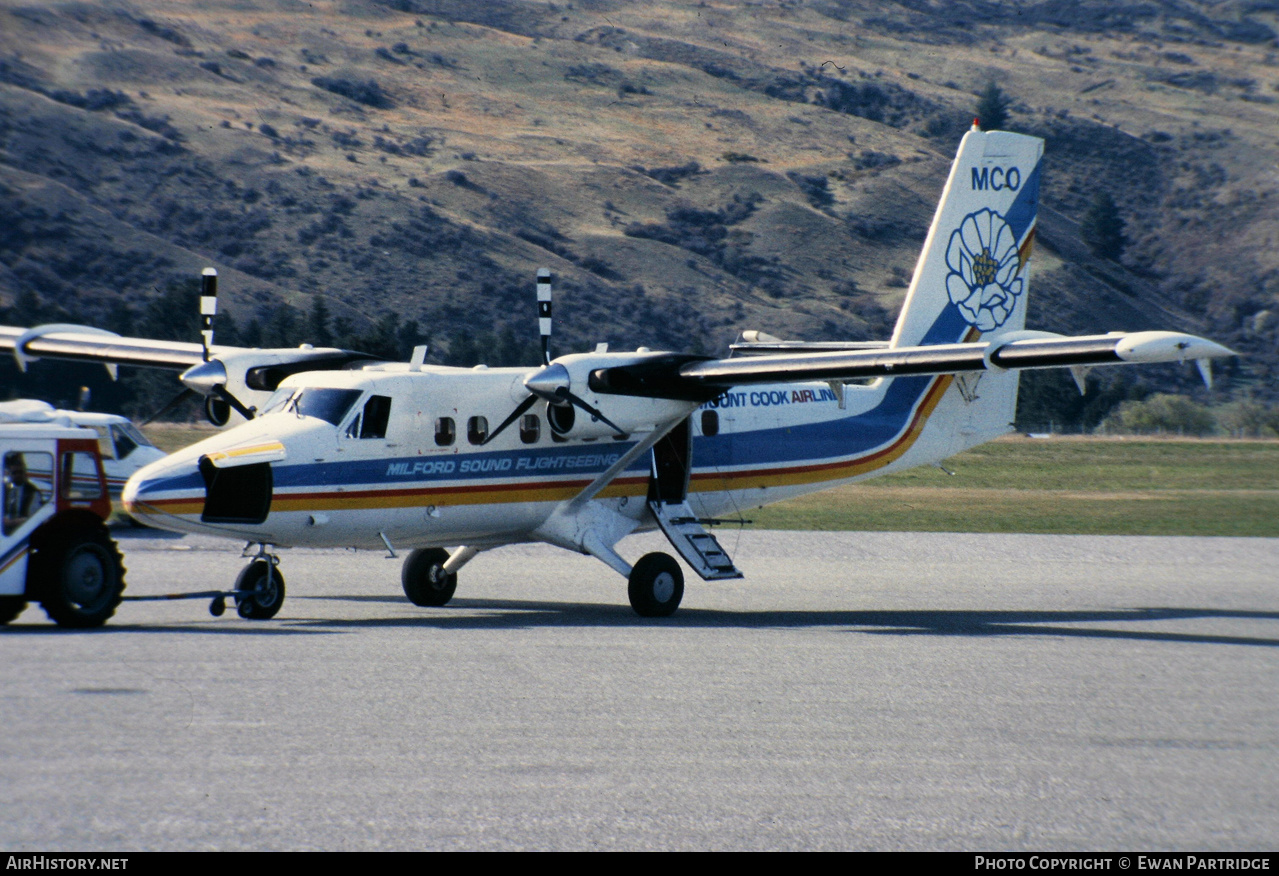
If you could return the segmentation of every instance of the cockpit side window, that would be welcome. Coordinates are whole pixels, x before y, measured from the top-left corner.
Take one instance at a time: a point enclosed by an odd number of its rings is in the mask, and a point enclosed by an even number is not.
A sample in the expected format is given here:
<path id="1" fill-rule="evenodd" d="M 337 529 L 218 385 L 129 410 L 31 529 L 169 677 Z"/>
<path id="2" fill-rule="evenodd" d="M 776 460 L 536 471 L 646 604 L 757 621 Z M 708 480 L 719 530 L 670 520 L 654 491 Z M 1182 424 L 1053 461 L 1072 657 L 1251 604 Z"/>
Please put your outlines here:
<path id="1" fill-rule="evenodd" d="M 101 456 L 105 459 L 115 459 L 115 448 L 111 438 L 110 429 L 106 426 L 93 426 L 94 431 L 96 432 Z"/>
<path id="2" fill-rule="evenodd" d="M 392 400 L 386 396 L 375 395 L 370 397 L 366 403 L 364 411 L 364 421 L 361 434 L 361 438 L 385 438 L 387 433 Z"/>
<path id="3" fill-rule="evenodd" d="M 353 423 L 350 432 L 353 436 L 361 439 L 380 438 L 385 438 L 387 430 L 391 405 L 391 400 L 388 396 L 373 395 L 366 401 L 361 414 Z"/>
<path id="4" fill-rule="evenodd" d="M 138 447 L 154 447 L 155 445 L 132 423 L 126 422 L 113 427 L 127 435 Z"/>
<path id="5" fill-rule="evenodd" d="M 123 429 L 118 426 L 113 426 L 111 431 L 114 438 L 116 454 L 116 458 L 123 460 L 129 456 L 138 445 Z"/>

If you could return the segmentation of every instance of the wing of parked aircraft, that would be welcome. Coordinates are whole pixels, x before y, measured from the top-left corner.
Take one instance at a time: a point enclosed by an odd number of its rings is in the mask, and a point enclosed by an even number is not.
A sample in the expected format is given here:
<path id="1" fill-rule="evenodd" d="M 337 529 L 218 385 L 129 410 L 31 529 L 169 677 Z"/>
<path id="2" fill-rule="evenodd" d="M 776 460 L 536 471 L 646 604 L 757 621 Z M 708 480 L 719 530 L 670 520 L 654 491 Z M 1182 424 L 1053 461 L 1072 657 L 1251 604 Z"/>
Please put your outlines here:
<path id="1" fill-rule="evenodd" d="M 232 409 L 248 420 L 288 375 L 309 371 L 339 370 L 362 362 L 379 361 L 379 357 L 338 348 L 315 348 L 306 343 L 300 347 L 263 349 L 213 345 L 213 323 L 217 305 L 217 271 L 208 267 L 203 272 L 199 304 L 202 321 L 202 343 L 171 341 L 127 337 L 96 327 L 71 324 L 49 324 L 28 328 L 0 326 L 0 353 L 10 352 L 23 372 L 30 362 L 45 359 L 106 365 L 114 379 L 118 365 L 150 367 L 177 371 L 185 389 L 163 407 L 165 411 L 188 395 L 204 396 L 206 417 L 217 426 L 226 425 Z"/>

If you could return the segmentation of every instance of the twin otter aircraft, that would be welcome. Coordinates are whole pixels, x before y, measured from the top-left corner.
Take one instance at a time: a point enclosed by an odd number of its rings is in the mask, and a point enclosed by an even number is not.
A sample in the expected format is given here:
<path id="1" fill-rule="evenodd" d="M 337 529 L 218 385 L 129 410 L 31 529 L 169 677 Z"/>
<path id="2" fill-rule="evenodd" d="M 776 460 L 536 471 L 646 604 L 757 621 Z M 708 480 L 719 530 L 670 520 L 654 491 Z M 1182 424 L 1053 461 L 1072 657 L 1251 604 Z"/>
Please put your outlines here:
<path id="1" fill-rule="evenodd" d="M 24 362 L 41 356 L 183 369 L 182 383 L 204 396 L 211 417 L 224 422 L 232 407 L 248 421 L 143 468 L 129 480 L 123 497 L 126 510 L 152 527 L 227 536 L 259 547 L 232 594 L 242 617 L 270 618 L 284 601 L 284 582 L 271 547 L 296 545 L 411 550 L 402 568 L 403 591 L 416 606 L 443 606 L 454 594 L 458 571 L 481 550 L 536 540 L 594 556 L 628 579 L 630 604 L 641 616 L 670 616 L 685 590 L 681 566 L 668 553 L 648 553 L 632 565 L 615 549 L 620 539 L 637 530 L 660 528 L 683 560 L 705 580 L 742 577 L 704 524 L 745 509 L 946 458 L 1012 430 L 1020 368 L 1071 367 L 1082 388 L 1082 370 L 1095 365 L 1196 360 L 1207 380 L 1207 361 L 1232 351 L 1202 338 L 1167 331 L 1071 337 L 1023 330 L 1040 181 L 1041 139 L 973 127 L 961 144 L 891 339 L 885 343 L 786 343 L 754 333 L 727 360 L 647 350 L 564 355 L 534 368 L 451 368 L 424 364 L 424 347 L 407 363 L 387 363 L 335 349 L 261 350 L 212 346 L 213 270 L 206 270 L 204 345 L 143 341 L 72 326 L 0 330 L 0 344 Z M 550 331 L 550 277 L 542 271 L 538 288 L 544 351 Z"/>

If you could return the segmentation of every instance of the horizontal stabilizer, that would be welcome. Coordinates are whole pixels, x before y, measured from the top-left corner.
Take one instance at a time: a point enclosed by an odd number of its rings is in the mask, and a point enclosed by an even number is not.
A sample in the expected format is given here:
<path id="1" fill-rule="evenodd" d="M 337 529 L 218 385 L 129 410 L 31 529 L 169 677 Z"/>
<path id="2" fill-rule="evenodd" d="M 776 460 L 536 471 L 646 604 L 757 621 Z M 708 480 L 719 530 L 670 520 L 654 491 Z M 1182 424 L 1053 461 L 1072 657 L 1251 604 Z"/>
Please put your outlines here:
<path id="1" fill-rule="evenodd" d="M 753 342 L 734 344 L 730 346 L 731 356 L 755 356 L 797 353 L 806 354 L 860 350 L 886 349 L 890 344 L 886 341 L 814 342 L 792 341 L 773 341 L 769 342 Z"/>

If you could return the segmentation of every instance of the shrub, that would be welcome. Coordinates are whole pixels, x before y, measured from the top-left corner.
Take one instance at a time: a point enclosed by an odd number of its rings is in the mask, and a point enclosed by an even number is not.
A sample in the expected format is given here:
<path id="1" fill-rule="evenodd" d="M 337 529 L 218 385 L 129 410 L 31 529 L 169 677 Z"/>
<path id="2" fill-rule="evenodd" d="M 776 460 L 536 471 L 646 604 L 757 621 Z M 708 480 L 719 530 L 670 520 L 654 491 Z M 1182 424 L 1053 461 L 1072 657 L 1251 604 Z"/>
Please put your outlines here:
<path id="1" fill-rule="evenodd" d="M 340 77 L 326 77 L 322 76 L 311 79 L 313 85 L 365 105 L 381 109 L 391 108 L 394 104 L 375 79 L 359 80 Z"/>
<path id="2" fill-rule="evenodd" d="M 1143 401 L 1125 401 L 1103 422 L 1102 427 L 1107 431 L 1136 433 L 1141 434 L 1166 433 L 1201 436 L 1213 433 L 1216 428 L 1216 418 L 1208 408 L 1182 396 L 1169 394 L 1156 394 Z"/>
<path id="3" fill-rule="evenodd" d="M 1008 117 L 1009 100 L 992 80 L 979 96 L 978 102 L 975 109 L 976 115 L 983 130 L 1002 130 L 1007 123 Z"/>
<path id="4" fill-rule="evenodd" d="M 1081 236 L 1092 252 L 1099 257 L 1115 260 L 1121 256 L 1126 245 L 1125 230 L 1125 222 L 1119 214 L 1118 208 L 1113 199 L 1108 193 L 1098 192 L 1080 225 Z"/>

